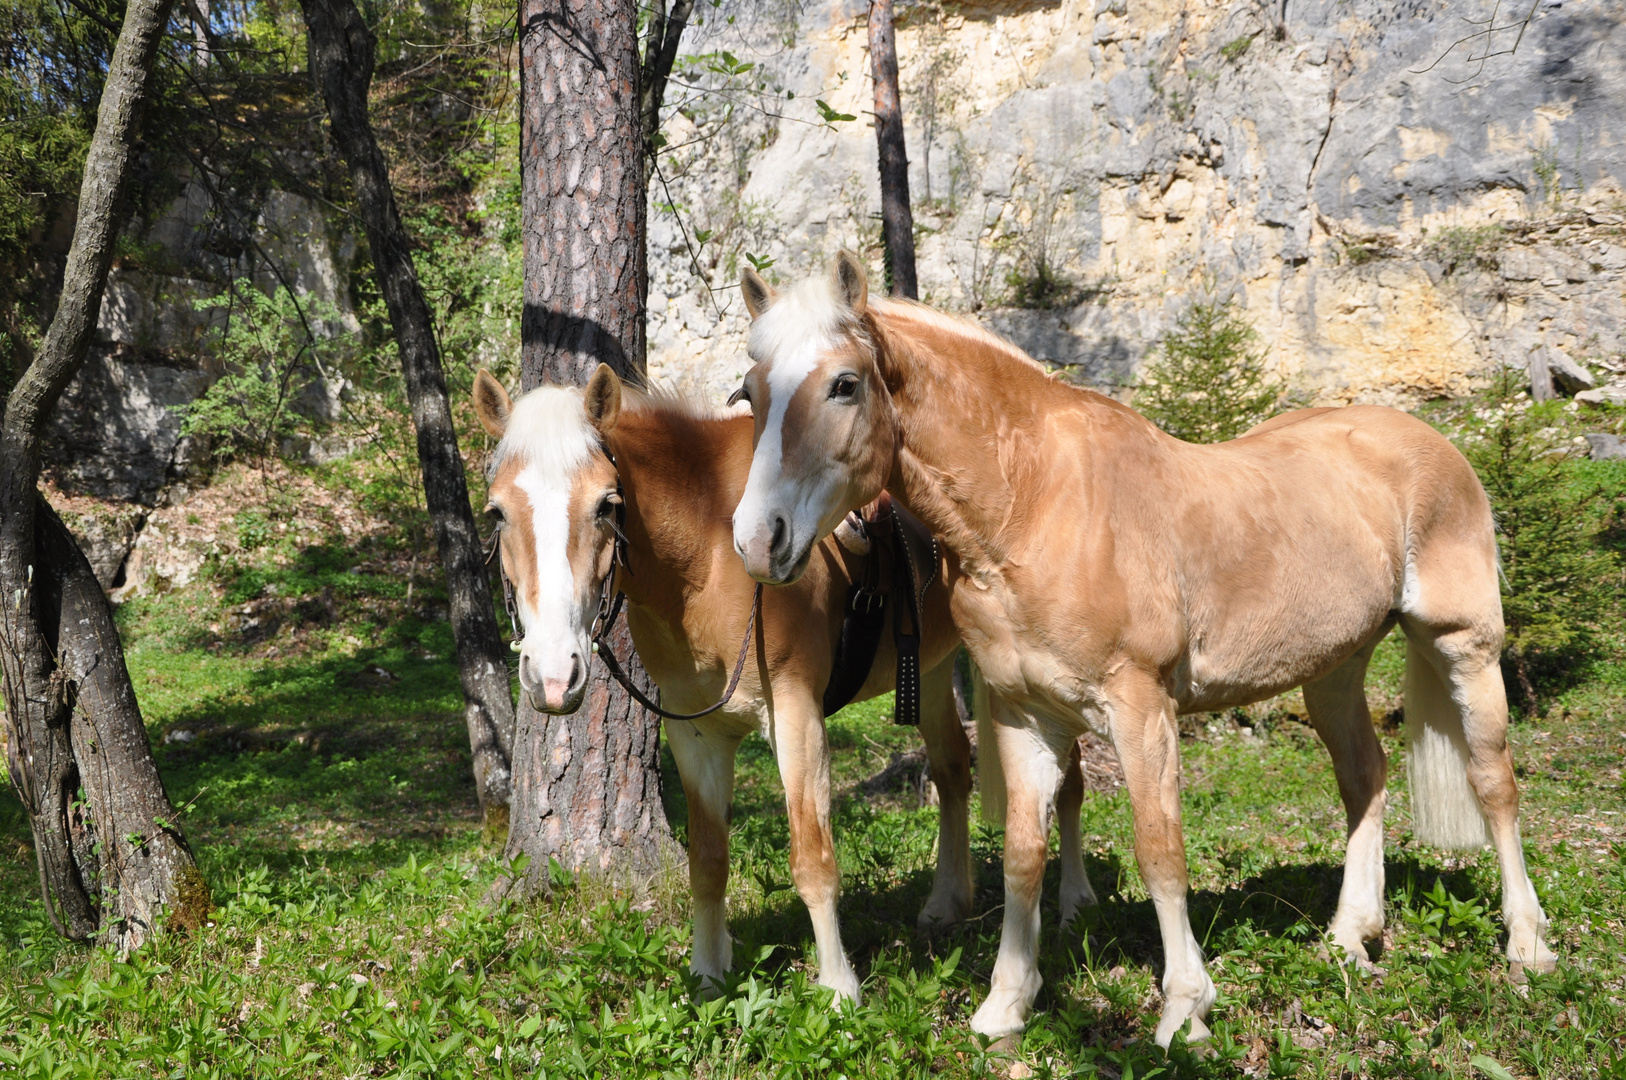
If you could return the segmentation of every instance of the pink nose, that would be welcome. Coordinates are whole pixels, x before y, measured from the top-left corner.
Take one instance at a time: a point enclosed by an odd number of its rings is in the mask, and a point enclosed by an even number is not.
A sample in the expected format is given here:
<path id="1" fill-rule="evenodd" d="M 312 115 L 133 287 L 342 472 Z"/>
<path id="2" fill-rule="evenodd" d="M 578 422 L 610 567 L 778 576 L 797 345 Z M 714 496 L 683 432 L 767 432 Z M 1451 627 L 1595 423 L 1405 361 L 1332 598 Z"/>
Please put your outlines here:
<path id="1" fill-rule="evenodd" d="M 572 687 L 570 681 L 561 679 L 545 679 L 543 683 L 543 709 L 548 711 L 563 710 Z"/>

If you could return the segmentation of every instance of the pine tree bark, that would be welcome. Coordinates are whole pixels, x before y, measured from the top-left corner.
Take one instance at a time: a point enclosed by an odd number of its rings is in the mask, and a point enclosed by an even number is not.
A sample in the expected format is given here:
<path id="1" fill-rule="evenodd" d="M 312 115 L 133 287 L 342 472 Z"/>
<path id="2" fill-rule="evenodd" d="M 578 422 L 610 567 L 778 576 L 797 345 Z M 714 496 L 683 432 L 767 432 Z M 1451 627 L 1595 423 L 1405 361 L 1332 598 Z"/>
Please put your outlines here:
<path id="1" fill-rule="evenodd" d="M 326 102 L 333 137 L 348 167 L 396 340 L 414 424 L 426 500 L 447 585 L 476 784 L 487 836 L 500 838 L 507 828 L 512 785 L 511 761 L 515 716 L 505 647 L 497 624 L 482 546 L 470 505 L 464 462 L 459 451 L 433 319 L 416 274 L 409 238 L 398 214 L 386 162 L 368 117 L 368 94 L 374 67 L 375 41 L 352 0 L 301 0 L 307 27 L 311 68 Z"/>
<path id="2" fill-rule="evenodd" d="M 521 7 L 521 148 L 524 279 L 521 379 L 526 390 L 545 382 L 583 384 L 602 361 L 630 381 L 642 382 L 645 359 L 645 315 L 640 297 L 645 273 L 645 188 L 636 0 L 523 0 Z M 675 848 L 660 800 L 658 719 L 633 701 L 595 660 L 583 706 L 573 716 L 543 716 L 521 699 L 515 740 L 513 813 L 507 855 L 530 857 L 528 877 L 514 884 L 523 892 L 545 889 L 550 856 L 567 868 L 609 876 L 646 875 L 672 860 Z M 612 643 L 642 690 L 655 692 L 634 655 L 624 619 Z"/>
<path id="3" fill-rule="evenodd" d="M 39 863 L 44 902 L 59 933 L 85 940 L 99 929 L 117 946 L 136 947 L 155 931 L 166 908 L 171 922 L 194 923 L 208 907 L 207 893 L 156 771 L 107 603 L 76 544 L 38 494 L 40 433 L 65 388 L 82 365 L 94 334 L 120 221 L 119 210 L 157 50 L 169 18 L 170 0 L 131 0 L 109 68 L 84 169 L 76 224 L 58 306 L 40 349 L 9 394 L 0 435 L 0 657 L 10 732 L 8 768 L 29 815 Z"/>
<path id="4" fill-rule="evenodd" d="M 892 295 L 914 299 L 918 298 L 912 213 L 909 194 L 908 163 L 900 98 L 892 0 L 871 0 L 868 16 L 868 27 L 875 100 L 875 127 L 877 139 L 887 277 Z"/>

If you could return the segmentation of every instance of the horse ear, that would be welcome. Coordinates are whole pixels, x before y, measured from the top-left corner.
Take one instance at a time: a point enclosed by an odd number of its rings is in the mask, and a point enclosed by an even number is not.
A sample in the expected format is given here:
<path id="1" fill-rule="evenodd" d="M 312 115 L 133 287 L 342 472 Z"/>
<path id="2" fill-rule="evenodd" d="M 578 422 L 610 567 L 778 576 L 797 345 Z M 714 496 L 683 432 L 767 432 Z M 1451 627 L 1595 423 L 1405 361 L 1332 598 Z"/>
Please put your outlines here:
<path id="1" fill-rule="evenodd" d="M 621 408 L 622 388 L 620 379 L 608 365 L 601 363 L 592 376 L 584 392 L 584 403 L 589 420 L 602 436 L 614 428 Z"/>
<path id="2" fill-rule="evenodd" d="M 761 316 L 776 298 L 776 291 L 762 279 L 753 268 L 747 267 L 742 274 L 741 288 L 748 312 L 753 320 Z"/>
<path id="3" fill-rule="evenodd" d="M 477 416 L 484 430 L 492 437 L 499 440 L 504 436 L 511 412 L 511 399 L 499 381 L 487 370 L 482 368 L 476 375 L 473 394 Z"/>
<path id="4" fill-rule="evenodd" d="M 862 314 L 867 306 L 868 281 L 866 268 L 858 256 L 844 249 L 838 252 L 833 270 L 834 282 L 841 297 L 856 314 Z"/>

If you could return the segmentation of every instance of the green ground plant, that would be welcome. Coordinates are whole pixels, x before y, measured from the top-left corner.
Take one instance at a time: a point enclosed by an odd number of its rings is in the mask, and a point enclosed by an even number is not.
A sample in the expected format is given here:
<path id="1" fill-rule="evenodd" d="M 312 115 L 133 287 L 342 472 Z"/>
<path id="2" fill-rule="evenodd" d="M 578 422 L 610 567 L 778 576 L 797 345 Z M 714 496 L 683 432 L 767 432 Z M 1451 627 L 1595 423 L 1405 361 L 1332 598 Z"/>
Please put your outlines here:
<path id="1" fill-rule="evenodd" d="M 1175 327 L 1160 340 L 1156 356 L 1145 364 L 1135 388 L 1134 406 L 1167 433 L 1189 442 L 1212 443 L 1235 438 L 1282 408 L 1287 392 L 1282 380 L 1265 366 L 1266 350 L 1261 346 L 1259 336 L 1231 301 L 1201 301 L 1192 304 L 1176 320 Z"/>
<path id="2" fill-rule="evenodd" d="M 219 905 L 205 926 L 128 957 L 62 944 L 40 912 L 26 820 L 8 786 L 0 792 L 0 1075 L 26 1077 L 190 1076 L 411 1077 L 986 1077 L 1007 1066 L 965 1026 L 989 984 L 1001 919 L 1000 833 L 979 826 L 972 840 L 977 889 L 971 922 L 943 938 L 917 938 L 912 920 L 930 890 L 937 812 L 906 795 L 860 796 L 857 785 L 919 739 L 891 723 L 885 698 L 843 711 L 828 722 L 844 936 L 864 984 L 863 1006 L 838 1010 L 815 984 L 811 924 L 790 882 L 788 828 L 771 748 L 754 736 L 740 749 L 729 908 L 739 972 L 719 999 L 705 999 L 686 974 L 687 898 L 680 869 L 628 890 L 554 871 L 551 898 L 492 909 L 482 899 L 504 864 L 481 840 L 443 596 L 427 583 L 409 603 L 403 565 L 409 544 L 395 527 L 306 541 L 276 528 L 282 516 L 245 504 L 231 528 L 255 531 L 257 542 L 176 591 L 127 602 L 118 613 L 158 761 Z M 1036 1077 L 1473 1077 L 1626 1077 L 1621 1044 L 1626 964 L 1617 946 L 1626 899 L 1626 792 L 1617 773 L 1626 669 L 1609 654 L 1513 733 L 1529 861 L 1563 964 L 1519 987 L 1506 980 L 1494 854 L 1435 852 L 1409 834 L 1404 769 L 1393 768 L 1386 852 L 1389 931 L 1377 976 L 1331 963 L 1321 938 L 1340 890 L 1344 824 L 1331 767 L 1294 694 L 1183 731 L 1181 750 L 1193 922 L 1220 992 L 1209 1057 L 1154 1047 L 1159 949 L 1154 912 L 1134 865 L 1129 803 L 1121 787 L 1103 786 L 1084 802 L 1086 864 L 1103 902 L 1069 931 L 1056 927 L 1056 868 L 1046 878 L 1041 993 L 1032 1024 L 1013 1052 Z M 1368 687 L 1374 715 L 1387 716 L 1399 703 L 1404 646 L 1394 637 L 1378 646 Z M 367 485 L 367 457 L 315 476 L 352 499 Z M 683 840 L 686 809 L 669 757 L 663 763 L 668 812 Z M 248 606 L 285 615 L 270 638 L 232 622 Z M 1392 763 L 1403 753 L 1396 724 L 1378 732 Z"/>

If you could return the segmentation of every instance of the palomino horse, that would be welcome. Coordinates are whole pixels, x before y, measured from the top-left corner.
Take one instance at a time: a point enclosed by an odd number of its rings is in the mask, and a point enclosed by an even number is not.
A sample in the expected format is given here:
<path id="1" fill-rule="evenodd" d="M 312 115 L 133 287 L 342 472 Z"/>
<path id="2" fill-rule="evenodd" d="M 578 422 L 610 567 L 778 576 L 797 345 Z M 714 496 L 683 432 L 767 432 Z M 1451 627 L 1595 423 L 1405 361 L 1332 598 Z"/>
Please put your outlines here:
<path id="1" fill-rule="evenodd" d="M 1408 639 L 1405 700 L 1415 834 L 1441 846 L 1481 847 L 1489 835 L 1500 857 L 1508 957 L 1518 965 L 1551 968 L 1543 913 L 1524 867 L 1499 659 L 1503 638 L 1493 521 L 1485 494 L 1463 456 L 1422 421 L 1386 408 L 1307 409 L 1276 417 L 1233 442 L 1201 447 L 1172 439 L 1125 405 L 1056 380 L 1014 346 L 969 324 L 912 303 L 868 301 L 865 268 L 844 252 L 831 273 L 778 297 L 752 272 L 744 276 L 753 366 L 742 389 L 754 408 L 756 445 L 749 481 L 735 515 L 735 545 L 752 577 L 771 584 L 794 580 L 810 549 L 847 511 L 886 487 L 961 556 L 953 615 L 994 696 L 995 736 L 1007 783 L 1006 916 L 990 992 L 971 1025 L 991 1037 L 1019 1031 L 1041 982 L 1035 961 L 1045 837 L 1062 754 L 1086 724 L 1109 735 L 1117 747 L 1133 809 L 1137 863 L 1155 905 L 1165 954 L 1164 1009 L 1155 1036 L 1163 1046 L 1189 1021 L 1192 1041 L 1209 1034 L 1203 1020 L 1216 995 L 1186 913 L 1187 869 L 1181 825 L 1176 715 L 1251 703 L 1302 685 L 1310 720 L 1330 752 L 1349 824 L 1345 879 L 1328 937 L 1358 960 L 1383 927 L 1383 820 L 1387 766 L 1364 700 L 1363 677 L 1374 646 L 1398 622 Z"/>
<path id="2" fill-rule="evenodd" d="M 487 432 L 499 440 L 491 466 L 490 510 L 501 522 L 501 563 L 514 588 L 524 634 L 519 671 L 522 688 L 540 710 L 571 713 L 582 701 L 596 619 L 609 575 L 628 600 L 628 618 L 638 652 L 670 711 L 696 712 L 720 698 L 737 662 L 757 589 L 732 554 L 730 516 L 745 482 L 751 454 L 750 418 L 704 415 L 685 403 L 624 388 L 608 367 L 600 367 L 587 388 L 541 387 L 512 402 L 497 380 L 482 371 L 474 388 L 478 415 Z M 854 1000 L 860 987 L 841 944 L 836 912 L 839 878 L 831 834 L 829 756 L 821 699 L 829 680 L 849 585 L 866 572 L 863 560 L 832 540 L 810 547 L 798 585 L 764 591 L 749 664 L 725 707 L 700 718 L 668 721 L 666 732 L 688 798 L 690 879 L 695 903 L 691 968 L 699 976 L 719 981 L 732 965 L 723 904 L 729 867 L 728 836 L 736 750 L 747 733 L 760 730 L 775 751 L 787 798 L 793 880 L 813 919 L 821 983 Z M 968 837 L 969 745 L 952 699 L 951 668 L 958 642 L 947 605 L 957 560 L 944 555 L 924 600 L 921 621 L 921 729 L 941 802 L 938 863 L 933 890 L 919 920 L 924 929 L 952 924 L 969 915 L 973 886 Z M 890 635 L 885 634 L 857 698 L 869 698 L 893 688 L 895 652 Z M 1073 894 L 1089 896 L 1080 860 L 1070 876 Z M 614 568 L 617 528 L 624 530 L 626 567 Z M 1079 790 L 1073 798 L 1071 843 L 1076 853 Z"/>

